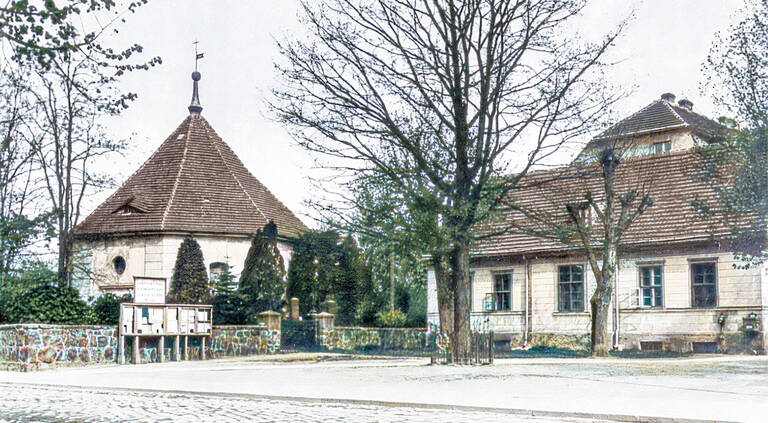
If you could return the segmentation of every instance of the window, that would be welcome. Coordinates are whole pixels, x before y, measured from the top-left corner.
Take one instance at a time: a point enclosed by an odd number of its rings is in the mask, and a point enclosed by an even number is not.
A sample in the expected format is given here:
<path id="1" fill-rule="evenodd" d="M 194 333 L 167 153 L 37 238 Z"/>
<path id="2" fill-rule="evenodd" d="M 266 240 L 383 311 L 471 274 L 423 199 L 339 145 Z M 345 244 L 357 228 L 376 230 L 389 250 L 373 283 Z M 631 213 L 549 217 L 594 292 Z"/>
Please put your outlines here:
<path id="1" fill-rule="evenodd" d="M 671 151 L 671 142 L 669 141 L 665 141 L 661 142 L 657 142 L 653 144 L 653 148 L 652 150 L 654 154 L 667 153 Z"/>
<path id="2" fill-rule="evenodd" d="M 504 273 L 502 274 L 495 274 L 494 277 L 493 302 L 493 311 L 507 311 L 511 309 L 511 289 L 512 273 Z"/>
<path id="3" fill-rule="evenodd" d="M 227 263 L 219 262 L 215 262 L 210 264 L 209 268 L 210 270 L 210 280 L 218 281 L 220 277 L 229 267 Z"/>
<path id="4" fill-rule="evenodd" d="M 716 263 L 691 263 L 692 287 L 692 307 L 715 307 L 717 304 L 717 274 Z"/>
<path id="5" fill-rule="evenodd" d="M 124 272 L 126 268 L 126 263 L 125 259 L 121 256 L 116 256 L 113 260 L 113 268 L 117 275 L 122 275 Z"/>
<path id="6" fill-rule="evenodd" d="M 584 276 L 583 265 L 563 265 L 558 267 L 558 311 L 563 312 L 584 312 Z"/>
<path id="7" fill-rule="evenodd" d="M 640 267 L 640 305 L 647 307 L 663 307 L 663 274 L 661 266 L 648 266 L 646 267 Z"/>

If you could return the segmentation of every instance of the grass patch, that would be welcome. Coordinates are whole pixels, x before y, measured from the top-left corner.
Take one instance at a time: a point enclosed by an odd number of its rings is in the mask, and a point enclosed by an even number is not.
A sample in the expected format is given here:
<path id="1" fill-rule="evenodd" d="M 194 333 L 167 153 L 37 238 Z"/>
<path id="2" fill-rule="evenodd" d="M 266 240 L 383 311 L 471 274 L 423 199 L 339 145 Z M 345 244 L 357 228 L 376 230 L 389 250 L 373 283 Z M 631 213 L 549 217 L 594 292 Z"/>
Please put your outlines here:
<path id="1" fill-rule="evenodd" d="M 589 356 L 589 352 L 585 350 L 580 350 L 541 346 L 535 346 L 525 350 L 515 350 L 499 352 L 495 352 L 494 354 L 496 358 L 579 358 Z"/>

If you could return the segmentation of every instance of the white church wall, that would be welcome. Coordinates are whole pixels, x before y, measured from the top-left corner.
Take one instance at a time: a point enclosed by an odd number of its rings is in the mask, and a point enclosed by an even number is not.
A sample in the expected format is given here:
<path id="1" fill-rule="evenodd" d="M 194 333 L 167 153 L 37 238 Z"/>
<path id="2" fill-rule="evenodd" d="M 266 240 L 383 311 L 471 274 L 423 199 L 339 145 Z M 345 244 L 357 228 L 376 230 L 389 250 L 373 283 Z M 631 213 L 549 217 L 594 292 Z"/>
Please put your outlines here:
<path id="1" fill-rule="evenodd" d="M 84 296 L 96 296 L 105 292 L 120 294 L 125 292 L 128 287 L 132 286 L 134 276 L 162 277 L 170 281 L 180 245 L 185 237 L 180 235 L 122 237 L 105 240 L 82 243 L 81 248 L 85 249 L 88 263 L 82 263 L 90 268 L 90 272 L 77 284 Z M 210 272 L 210 265 L 217 262 L 228 263 L 235 278 L 239 277 L 252 241 L 247 237 L 205 236 L 195 237 L 201 248 L 206 268 Z M 292 252 L 290 245 L 278 241 L 278 248 L 282 256 L 287 270 Z M 121 256 L 126 262 L 125 270 L 119 275 L 115 269 L 114 259 Z"/>

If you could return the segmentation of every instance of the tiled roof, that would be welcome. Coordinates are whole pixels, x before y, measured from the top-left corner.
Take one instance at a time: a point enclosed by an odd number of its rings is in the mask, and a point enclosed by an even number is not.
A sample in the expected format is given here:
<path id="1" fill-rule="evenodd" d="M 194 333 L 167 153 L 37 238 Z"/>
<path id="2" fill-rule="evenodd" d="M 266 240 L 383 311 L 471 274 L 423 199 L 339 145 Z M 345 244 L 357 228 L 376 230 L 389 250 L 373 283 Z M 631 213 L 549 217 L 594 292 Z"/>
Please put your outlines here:
<path id="1" fill-rule="evenodd" d="M 244 167 L 242 162 L 200 114 L 191 113 L 144 164 L 111 196 L 77 227 L 76 233 L 95 235 L 146 232 L 195 232 L 233 234 L 250 234 L 263 227 L 270 220 L 276 222 L 280 236 L 294 237 L 308 228 Z"/>
<path id="2" fill-rule="evenodd" d="M 627 158 L 617 170 L 617 193 L 622 194 L 634 187 L 651 193 L 655 204 L 636 220 L 624 236 L 623 242 L 625 246 L 647 246 L 709 240 L 715 235 L 727 233 L 727 227 L 717 218 L 695 218 L 691 200 L 705 201 L 714 206 L 714 192 L 708 184 L 695 179 L 699 157 L 689 152 L 682 152 Z M 574 201 L 583 201 L 588 190 L 598 200 L 603 192 L 601 175 L 592 172 L 585 178 L 578 178 L 576 167 L 571 167 L 532 173 L 521 181 L 528 187 L 515 191 L 510 197 L 510 204 L 517 204 L 537 217 L 544 217 L 549 221 L 563 222 L 568 220 L 565 207 L 566 203 Z M 534 223 L 536 219 L 525 217 L 520 211 L 509 211 L 478 231 L 482 234 L 497 234 L 476 243 L 472 254 L 495 256 L 565 251 L 573 248 L 553 240 L 530 235 L 531 231 L 541 229 L 547 226 Z"/>
<path id="3" fill-rule="evenodd" d="M 680 128 L 689 128 L 697 135 L 708 141 L 714 140 L 726 133 L 727 128 L 711 119 L 680 106 L 672 104 L 660 98 L 632 115 L 612 126 L 594 138 L 592 142 L 607 139 L 614 139 L 618 137 L 624 137 Z"/>

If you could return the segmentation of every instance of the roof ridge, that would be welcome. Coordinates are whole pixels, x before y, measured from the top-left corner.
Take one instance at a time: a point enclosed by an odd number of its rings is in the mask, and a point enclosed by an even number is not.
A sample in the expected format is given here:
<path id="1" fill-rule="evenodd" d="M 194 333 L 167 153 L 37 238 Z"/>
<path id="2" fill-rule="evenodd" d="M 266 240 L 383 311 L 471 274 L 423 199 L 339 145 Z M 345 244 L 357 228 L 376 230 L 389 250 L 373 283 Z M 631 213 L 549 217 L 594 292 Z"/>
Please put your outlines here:
<path id="1" fill-rule="evenodd" d="M 690 123 L 683 118 L 674 108 L 669 102 L 660 100 L 656 100 L 658 101 L 662 101 L 665 106 L 674 114 L 674 116 L 684 124 L 690 127 Z"/>
<path id="2" fill-rule="evenodd" d="M 214 147 L 216 150 L 219 157 L 224 164 L 231 176 L 235 181 L 240 189 L 246 195 L 248 199 L 251 203 L 267 222 L 271 221 L 270 220 L 256 203 L 248 192 L 242 184 L 239 178 L 235 175 L 230 166 L 228 162 L 224 157 L 218 145 L 218 142 L 214 142 Z M 208 125 L 204 125 L 204 130 L 214 141 L 218 141 L 219 137 Z"/>
<path id="3" fill-rule="evenodd" d="M 175 196 L 186 160 L 189 144 L 190 134 L 193 120 L 195 115 L 191 114 L 189 116 L 189 123 L 187 126 L 187 131 L 184 138 L 185 145 L 182 154 L 182 159 L 179 165 L 179 169 L 175 179 L 174 184 L 168 202 L 164 211 L 160 226 L 161 231 L 165 229 L 165 223 Z"/>

